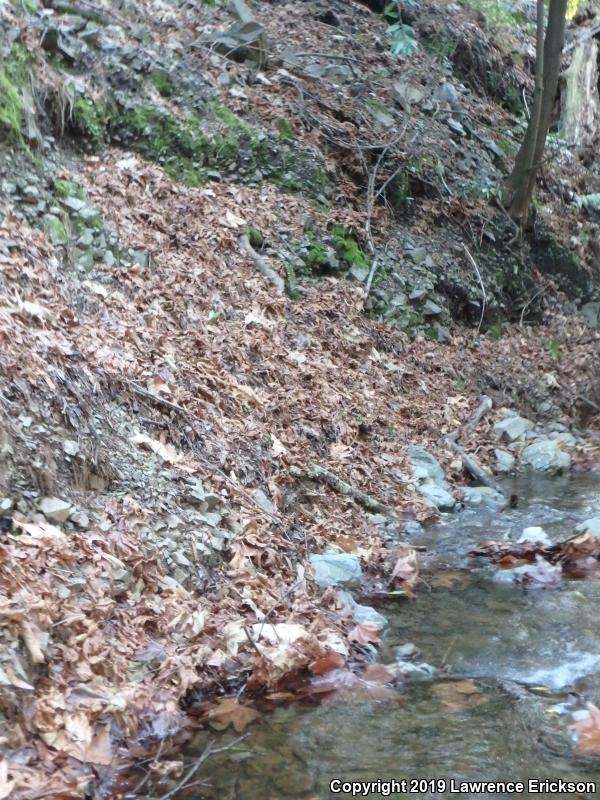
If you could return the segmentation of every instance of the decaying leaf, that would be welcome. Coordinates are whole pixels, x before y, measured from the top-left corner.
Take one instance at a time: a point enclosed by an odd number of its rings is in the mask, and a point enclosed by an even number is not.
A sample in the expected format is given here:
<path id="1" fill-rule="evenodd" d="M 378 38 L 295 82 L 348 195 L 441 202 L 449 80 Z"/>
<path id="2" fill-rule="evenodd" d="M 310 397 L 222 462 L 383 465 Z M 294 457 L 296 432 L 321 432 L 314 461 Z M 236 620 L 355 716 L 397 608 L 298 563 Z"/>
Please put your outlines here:
<path id="1" fill-rule="evenodd" d="M 489 701 L 488 699 L 470 678 L 457 681 L 448 681 L 437 683 L 432 687 L 432 691 L 440 701 L 445 709 L 455 712 L 472 709 Z"/>
<path id="2" fill-rule="evenodd" d="M 207 717 L 211 726 L 218 730 L 222 730 L 226 728 L 230 725 L 238 732 L 242 731 L 250 724 L 260 718 L 259 712 L 255 709 L 247 705 L 240 704 L 236 698 L 222 698 L 217 701 L 217 705 L 212 708 L 208 711 Z"/>

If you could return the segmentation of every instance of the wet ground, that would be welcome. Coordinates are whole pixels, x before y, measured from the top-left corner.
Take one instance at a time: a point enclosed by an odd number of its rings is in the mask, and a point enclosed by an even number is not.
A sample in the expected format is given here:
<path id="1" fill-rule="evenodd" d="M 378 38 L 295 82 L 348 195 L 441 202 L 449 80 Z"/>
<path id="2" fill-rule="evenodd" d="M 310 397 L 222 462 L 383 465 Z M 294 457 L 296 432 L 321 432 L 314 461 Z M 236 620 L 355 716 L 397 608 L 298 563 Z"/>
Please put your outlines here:
<path id="1" fill-rule="evenodd" d="M 525 526 L 540 525 L 555 542 L 570 536 L 577 522 L 600 513 L 600 480 L 567 478 L 514 484 L 510 489 L 519 495 L 519 508 L 502 512 L 466 511 L 449 517 L 412 540 L 414 544 L 425 545 L 436 553 L 435 561 L 447 578 L 433 578 L 420 588 L 415 602 L 402 601 L 383 609 L 390 620 L 380 658 L 391 661 L 398 647 L 410 642 L 419 650 L 416 660 L 444 670 L 435 677 L 415 680 L 382 701 L 333 696 L 314 707 L 290 706 L 278 710 L 250 730 L 247 737 L 231 749 L 210 758 L 202 773 L 211 786 L 197 787 L 189 796 L 246 800 L 347 797 L 330 789 L 332 779 L 351 781 L 445 779 L 436 792 L 417 784 L 414 792 L 396 791 L 392 797 L 600 797 L 600 760 L 576 756 L 564 706 L 600 701 L 600 579 L 564 580 L 558 589 L 525 591 L 496 568 L 466 554 L 485 539 L 517 539 Z M 526 781 L 531 778 L 597 782 L 598 791 L 553 792 L 549 789 L 519 793 L 451 793 L 449 780 Z M 450 682 L 472 678 L 476 701 L 447 692 Z M 203 732 L 187 754 L 191 764 L 213 733 Z M 237 737 L 227 732 L 218 743 L 223 745 Z M 386 797 L 384 790 L 369 797 Z"/>

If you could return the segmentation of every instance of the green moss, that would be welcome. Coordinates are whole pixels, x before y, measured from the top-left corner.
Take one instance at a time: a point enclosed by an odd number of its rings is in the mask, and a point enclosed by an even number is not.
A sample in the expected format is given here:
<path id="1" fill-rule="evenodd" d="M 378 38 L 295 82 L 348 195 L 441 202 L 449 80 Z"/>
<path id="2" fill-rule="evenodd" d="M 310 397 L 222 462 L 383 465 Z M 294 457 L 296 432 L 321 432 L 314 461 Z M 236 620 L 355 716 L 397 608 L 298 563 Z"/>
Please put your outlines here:
<path id="1" fill-rule="evenodd" d="M 173 95 L 175 89 L 175 85 L 169 74 L 163 70 L 155 70 L 149 74 L 148 79 L 157 90 L 162 97 L 169 97 Z"/>
<path id="2" fill-rule="evenodd" d="M 264 242 L 264 238 L 261 232 L 252 226 L 250 225 L 246 227 L 246 232 L 249 241 L 251 245 L 254 249 L 262 249 Z"/>
<path id="3" fill-rule="evenodd" d="M 285 263 L 286 277 L 285 285 L 286 287 L 286 291 L 288 295 L 292 300 L 296 300 L 300 297 L 295 270 L 292 264 L 288 262 Z"/>
<path id="4" fill-rule="evenodd" d="M 335 240 L 336 250 L 339 258 L 346 262 L 351 267 L 355 266 L 369 269 L 370 260 L 358 244 L 356 240 L 344 226 L 335 224 L 330 228 Z"/>
<path id="5" fill-rule="evenodd" d="M 59 198 L 74 197 L 81 199 L 85 199 L 85 194 L 83 188 L 76 182 L 64 179 L 54 179 L 54 190 L 55 196 Z"/>
<path id="6" fill-rule="evenodd" d="M 22 131 L 24 108 L 23 94 L 28 78 L 28 67 L 31 61 L 31 56 L 25 48 L 17 44 L 12 49 L 0 68 L 0 138 L 5 138 L 8 142 L 26 148 L 25 140 Z"/>
<path id="7" fill-rule="evenodd" d="M 208 104 L 209 109 L 216 120 L 233 129 L 243 129 L 248 130 L 248 126 L 235 114 L 217 99 L 211 99 Z"/>
<path id="8" fill-rule="evenodd" d="M 294 131 L 291 125 L 287 119 L 283 117 L 279 117 L 274 120 L 274 125 L 277 130 L 279 134 L 280 139 L 285 142 L 291 142 L 295 140 L 295 136 Z"/>
<path id="9" fill-rule="evenodd" d="M 51 243 L 55 245 L 65 245 L 68 241 L 68 235 L 64 224 L 56 217 L 49 215 L 45 220 L 45 229 Z"/>
<path id="10" fill-rule="evenodd" d="M 104 103 L 95 101 L 82 95 L 78 95 L 73 104 L 71 123 L 71 128 L 74 132 L 79 134 L 92 144 L 93 148 L 97 150 L 101 148 L 105 142 L 106 127 L 110 118 L 110 108 Z"/>
<path id="11" fill-rule="evenodd" d="M 309 246 L 303 260 L 308 267 L 312 270 L 326 267 L 329 263 L 329 259 L 326 247 L 320 243 L 315 242 Z"/>

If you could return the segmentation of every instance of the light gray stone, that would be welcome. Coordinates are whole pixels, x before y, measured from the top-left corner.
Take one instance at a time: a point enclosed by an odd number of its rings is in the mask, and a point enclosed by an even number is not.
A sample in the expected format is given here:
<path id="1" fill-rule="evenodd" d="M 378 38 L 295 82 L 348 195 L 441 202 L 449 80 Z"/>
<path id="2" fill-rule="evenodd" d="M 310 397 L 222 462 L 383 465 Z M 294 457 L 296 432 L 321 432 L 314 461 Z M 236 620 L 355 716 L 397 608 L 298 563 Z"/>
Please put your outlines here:
<path id="1" fill-rule="evenodd" d="M 85 201 L 77 197 L 71 196 L 63 199 L 61 202 L 70 209 L 77 212 L 84 208 L 86 205 Z"/>
<path id="2" fill-rule="evenodd" d="M 493 488 L 482 486 L 484 487 L 468 487 L 464 489 L 464 493 L 463 502 L 466 507 L 471 508 L 503 508 L 506 504 L 506 500 L 504 496 Z"/>
<path id="3" fill-rule="evenodd" d="M 330 586 L 345 586 L 360 585 L 362 578 L 362 572 L 359 560 L 356 556 L 348 554 L 326 553 L 324 554 L 310 554 L 309 559 L 315 574 L 315 579 L 320 588 L 326 588 Z"/>
<path id="4" fill-rule="evenodd" d="M 587 321 L 590 326 L 595 327 L 600 327 L 600 302 L 590 302 L 583 305 L 580 311 L 580 315 Z"/>
<path id="5" fill-rule="evenodd" d="M 516 415 L 514 416 L 509 416 L 504 419 L 497 422 L 494 426 L 494 431 L 497 436 L 508 442 L 513 442 L 523 438 L 526 432 L 533 427 L 533 422 L 525 418 Z"/>
<path id="6" fill-rule="evenodd" d="M 424 449 L 416 446 L 412 446 L 407 449 L 412 469 L 413 480 L 417 483 L 417 487 L 419 492 L 429 505 L 441 511 L 447 511 L 455 508 L 456 502 L 450 491 L 442 468 L 435 458 Z"/>
<path id="7" fill-rule="evenodd" d="M 423 314 L 426 316 L 436 316 L 442 314 L 443 310 L 441 307 L 431 300 L 427 300 L 423 307 Z"/>
<path id="8" fill-rule="evenodd" d="M 495 450 L 496 460 L 496 472 L 499 474 L 508 474 L 513 472 L 515 468 L 515 464 L 516 460 L 514 456 L 506 451 L 498 449 Z"/>
<path id="9" fill-rule="evenodd" d="M 548 472 L 553 474 L 562 472 L 570 467 L 571 461 L 569 454 L 561 450 L 555 441 L 548 440 L 540 440 L 530 445 L 523 450 L 521 462 L 522 466 L 537 471 L 544 472 Z"/>
<path id="10" fill-rule="evenodd" d="M 584 533 L 588 532 L 595 536 L 600 536 L 600 516 L 598 517 L 592 517 L 577 525 L 576 530 L 577 533 Z"/>
<path id="11" fill-rule="evenodd" d="M 345 591 L 338 591 L 338 599 L 341 603 L 343 608 L 351 611 L 353 620 L 358 623 L 366 622 L 375 624 L 380 630 L 387 626 L 388 622 L 387 618 L 372 607 L 357 603 L 349 592 Z"/>
<path id="12" fill-rule="evenodd" d="M 259 488 L 254 491 L 253 494 L 255 500 L 258 506 L 264 511 L 268 513 L 274 513 L 275 508 L 272 502 L 268 497 L 263 490 Z"/>
<path id="13" fill-rule="evenodd" d="M 517 541 L 517 543 L 533 542 L 537 544 L 550 545 L 551 541 L 548 535 L 541 526 L 531 526 L 524 528 L 521 535 Z"/>
<path id="14" fill-rule="evenodd" d="M 39 508 L 46 518 L 54 522 L 60 523 L 66 521 L 69 517 L 73 506 L 68 502 L 56 497 L 43 497 L 39 504 Z"/>

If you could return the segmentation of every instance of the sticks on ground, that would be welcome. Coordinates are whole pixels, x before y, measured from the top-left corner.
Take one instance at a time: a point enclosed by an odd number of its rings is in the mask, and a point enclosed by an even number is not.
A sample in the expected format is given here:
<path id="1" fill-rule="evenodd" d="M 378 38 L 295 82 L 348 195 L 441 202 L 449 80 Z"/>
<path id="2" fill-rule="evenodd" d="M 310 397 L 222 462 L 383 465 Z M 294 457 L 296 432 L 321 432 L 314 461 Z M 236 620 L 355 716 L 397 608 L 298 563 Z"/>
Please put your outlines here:
<path id="1" fill-rule="evenodd" d="M 243 234 L 239 239 L 242 250 L 254 260 L 256 269 L 268 279 L 281 294 L 285 291 L 285 283 L 282 277 L 271 267 L 266 258 L 258 254 L 251 245 L 247 235 Z"/>
<path id="2" fill-rule="evenodd" d="M 397 514 L 393 509 L 374 498 L 368 494 L 352 486 L 326 469 L 316 464 L 311 464 L 304 470 L 294 466 L 290 466 L 290 474 L 296 478 L 301 478 L 324 482 L 337 492 L 345 496 L 351 497 L 355 501 L 368 510 L 377 513 L 381 513 L 392 518 L 396 518 Z"/>

